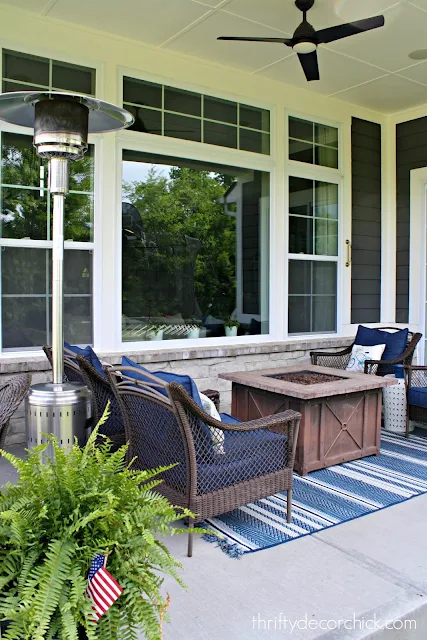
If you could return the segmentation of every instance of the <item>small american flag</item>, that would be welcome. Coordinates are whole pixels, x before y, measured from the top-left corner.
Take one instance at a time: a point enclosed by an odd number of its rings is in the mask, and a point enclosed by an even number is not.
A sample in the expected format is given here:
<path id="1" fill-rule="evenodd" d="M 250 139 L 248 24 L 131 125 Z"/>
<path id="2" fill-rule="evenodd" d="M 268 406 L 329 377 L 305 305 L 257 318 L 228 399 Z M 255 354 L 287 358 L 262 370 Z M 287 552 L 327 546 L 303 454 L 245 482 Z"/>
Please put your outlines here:
<path id="1" fill-rule="evenodd" d="M 124 590 L 105 568 L 105 555 L 98 554 L 93 560 L 89 570 L 87 590 L 87 595 L 91 600 L 93 604 L 93 618 L 96 623 L 105 612 L 111 607 Z"/>

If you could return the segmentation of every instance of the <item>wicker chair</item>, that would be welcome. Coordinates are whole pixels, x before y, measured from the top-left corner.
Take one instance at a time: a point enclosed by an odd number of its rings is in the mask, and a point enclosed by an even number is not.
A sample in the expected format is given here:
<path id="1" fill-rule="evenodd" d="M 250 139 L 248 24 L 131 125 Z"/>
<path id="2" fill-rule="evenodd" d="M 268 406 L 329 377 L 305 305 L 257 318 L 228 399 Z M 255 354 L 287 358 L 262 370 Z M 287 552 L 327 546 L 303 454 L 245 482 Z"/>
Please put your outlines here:
<path id="1" fill-rule="evenodd" d="M 230 417 L 228 422 L 217 421 L 207 414 L 191 399 L 182 386 L 174 383 L 167 386 L 168 397 L 164 395 L 164 388 L 154 376 L 147 376 L 151 381 L 142 382 L 128 376 L 139 372 L 131 367 L 118 367 L 107 370 L 123 416 L 127 440 L 129 444 L 128 460 L 135 458 L 134 465 L 136 469 L 156 468 L 173 464 L 177 465 L 162 474 L 163 482 L 156 488 L 175 505 L 187 508 L 197 515 L 190 525 L 278 492 L 287 491 L 287 518 L 291 520 L 293 468 L 299 426 L 300 414 L 291 410 L 245 423 L 236 421 Z M 189 533 L 188 556 L 192 556 L 192 537 Z"/>
<path id="2" fill-rule="evenodd" d="M 383 360 L 367 360 L 365 363 L 365 373 L 370 374 L 383 375 L 393 372 L 393 365 L 397 364 L 410 365 L 412 361 L 416 347 L 423 334 L 408 332 L 408 339 L 405 351 L 399 357 L 389 361 Z M 334 352 L 312 351 L 310 354 L 312 364 L 327 367 L 338 369 L 345 369 L 349 363 L 352 349 L 354 343 L 342 350 Z M 401 329 L 393 327 L 381 327 L 380 330 L 395 331 L 400 331 Z"/>
<path id="3" fill-rule="evenodd" d="M 108 378 L 101 375 L 83 356 L 77 355 L 75 358 L 77 362 L 84 382 L 92 393 L 92 406 L 93 424 L 96 425 L 102 416 L 108 402 L 110 402 L 110 416 L 106 423 L 103 425 L 101 433 L 107 436 L 113 441 L 113 451 L 126 443 L 124 426 L 120 409 Z"/>
<path id="4" fill-rule="evenodd" d="M 31 375 L 26 373 L 17 375 L 0 385 L 0 448 L 4 448 L 6 437 L 8 430 L 10 418 L 18 408 L 21 403 L 27 395 L 31 382 Z"/>
<path id="5" fill-rule="evenodd" d="M 68 349 L 64 347 L 64 381 L 75 382 L 79 382 L 85 384 L 81 371 L 75 360 L 76 357 L 74 353 Z M 44 345 L 43 350 L 52 367 L 52 347 Z"/>
<path id="6" fill-rule="evenodd" d="M 406 419 L 406 437 L 409 437 L 409 421 L 412 420 L 421 423 L 427 423 L 427 366 L 418 366 L 408 365 L 404 367 L 407 404 Z"/>

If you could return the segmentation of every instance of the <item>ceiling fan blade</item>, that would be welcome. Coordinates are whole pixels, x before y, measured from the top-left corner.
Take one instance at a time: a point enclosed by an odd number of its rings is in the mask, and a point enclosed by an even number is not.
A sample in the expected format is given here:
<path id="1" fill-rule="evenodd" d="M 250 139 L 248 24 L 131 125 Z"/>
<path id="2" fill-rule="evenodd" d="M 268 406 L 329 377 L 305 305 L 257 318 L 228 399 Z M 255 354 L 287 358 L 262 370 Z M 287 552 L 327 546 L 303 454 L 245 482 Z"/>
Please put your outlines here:
<path id="1" fill-rule="evenodd" d="M 384 26 L 385 20 L 383 15 L 365 19 L 320 30 L 315 33 L 319 43 L 328 43 L 367 31 Z"/>
<path id="2" fill-rule="evenodd" d="M 250 37 L 230 37 L 224 36 L 222 37 L 218 37 L 217 40 L 239 41 L 260 42 L 280 43 L 288 46 L 292 46 L 292 40 L 283 38 L 272 38 Z"/>
<path id="3" fill-rule="evenodd" d="M 317 51 L 307 54 L 297 54 L 300 61 L 307 80 L 309 81 L 318 80 L 320 79 L 318 63 Z"/>

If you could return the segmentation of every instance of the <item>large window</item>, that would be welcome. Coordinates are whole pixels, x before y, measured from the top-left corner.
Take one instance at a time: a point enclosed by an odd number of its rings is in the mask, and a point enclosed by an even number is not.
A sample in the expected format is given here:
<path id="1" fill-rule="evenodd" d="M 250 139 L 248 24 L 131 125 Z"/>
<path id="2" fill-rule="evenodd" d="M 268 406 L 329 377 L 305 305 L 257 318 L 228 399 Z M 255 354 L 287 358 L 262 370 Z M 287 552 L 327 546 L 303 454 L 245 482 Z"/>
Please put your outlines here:
<path id="1" fill-rule="evenodd" d="M 270 112 L 264 109 L 221 99 L 214 97 L 132 78 L 123 77 L 123 96 L 124 106 L 135 116 L 135 121 L 131 129 L 141 132 L 172 137 L 264 154 L 270 154 Z"/>
<path id="2" fill-rule="evenodd" d="M 1 131 L 0 218 L 1 314 L 2 321 L 1 344 L 3 350 L 14 349 L 38 348 L 51 342 L 51 293 L 52 201 L 48 188 L 48 162 L 38 157 L 32 143 L 32 136 L 6 131 Z M 94 184 L 94 148 L 90 144 L 88 151 L 82 160 L 70 163 L 70 192 L 65 201 L 64 239 L 66 243 L 64 275 L 64 325 L 66 341 L 85 344 L 92 343 L 92 271 Z M 51 89 L 69 91 L 95 95 L 95 70 L 91 68 L 3 49 L 3 91 L 21 91 Z"/>
<path id="3" fill-rule="evenodd" d="M 123 152 L 122 255 L 122 335 L 124 341 L 163 340 L 231 335 L 268 334 L 269 173 L 129 151 Z M 232 330 L 230 319 L 238 326 Z"/>

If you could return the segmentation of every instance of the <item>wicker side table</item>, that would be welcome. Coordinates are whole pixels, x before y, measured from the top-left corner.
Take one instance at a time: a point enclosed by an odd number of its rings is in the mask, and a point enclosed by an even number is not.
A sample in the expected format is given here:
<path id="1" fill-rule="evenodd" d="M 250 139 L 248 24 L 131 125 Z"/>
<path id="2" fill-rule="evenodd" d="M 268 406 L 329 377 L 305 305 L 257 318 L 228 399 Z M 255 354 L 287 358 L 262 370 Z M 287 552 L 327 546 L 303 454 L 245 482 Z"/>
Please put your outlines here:
<path id="1" fill-rule="evenodd" d="M 396 378 L 397 382 L 397 385 L 383 388 L 383 403 L 384 429 L 392 432 L 406 434 L 406 395 L 405 380 L 402 378 Z M 395 378 L 394 374 L 391 374 L 384 377 L 391 378 Z M 412 432 L 414 427 L 410 425 L 410 430 Z"/>

